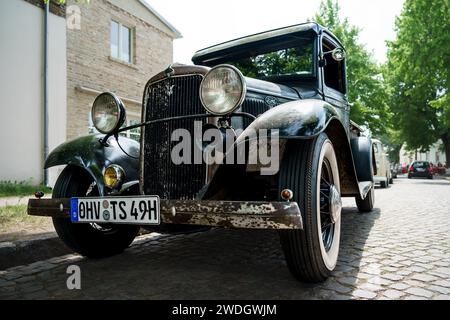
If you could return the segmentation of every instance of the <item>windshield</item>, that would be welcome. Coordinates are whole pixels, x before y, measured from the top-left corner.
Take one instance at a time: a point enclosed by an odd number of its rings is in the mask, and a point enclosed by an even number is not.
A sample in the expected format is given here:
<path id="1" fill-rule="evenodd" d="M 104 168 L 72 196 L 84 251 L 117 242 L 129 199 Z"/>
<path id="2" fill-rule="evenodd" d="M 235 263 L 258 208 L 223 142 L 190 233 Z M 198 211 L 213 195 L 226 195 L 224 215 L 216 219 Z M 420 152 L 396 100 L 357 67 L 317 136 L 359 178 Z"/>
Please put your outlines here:
<path id="1" fill-rule="evenodd" d="M 289 35 L 289 36 L 271 41 L 265 40 L 265 44 L 256 44 L 252 47 L 243 49 L 239 47 L 231 53 L 204 61 L 199 63 L 212 67 L 221 64 L 230 64 L 241 70 L 244 76 L 253 78 L 262 79 L 283 76 L 288 76 L 311 77 L 315 75 L 314 68 L 314 38 L 302 36 L 295 36 Z"/>
<path id="2" fill-rule="evenodd" d="M 292 44 L 281 47 L 257 51 L 253 50 L 235 57 L 229 57 L 225 63 L 233 65 L 242 72 L 244 76 L 262 79 L 279 76 L 293 75 L 309 77 L 314 75 L 313 41 L 300 41 L 296 38 L 295 45 Z"/>
<path id="3" fill-rule="evenodd" d="M 427 162 L 415 162 L 413 165 L 413 167 L 417 169 L 417 168 L 421 168 L 425 169 L 429 167 L 429 163 Z"/>

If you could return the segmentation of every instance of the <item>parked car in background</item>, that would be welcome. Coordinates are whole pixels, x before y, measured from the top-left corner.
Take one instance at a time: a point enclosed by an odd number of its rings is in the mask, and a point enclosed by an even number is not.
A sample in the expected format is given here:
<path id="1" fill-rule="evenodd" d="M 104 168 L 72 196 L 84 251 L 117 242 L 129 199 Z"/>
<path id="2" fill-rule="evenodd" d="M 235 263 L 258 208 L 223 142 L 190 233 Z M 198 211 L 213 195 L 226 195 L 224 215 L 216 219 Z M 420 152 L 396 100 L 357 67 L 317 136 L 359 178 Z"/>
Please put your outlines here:
<path id="1" fill-rule="evenodd" d="M 432 166 L 433 170 L 433 174 L 438 175 L 445 175 L 447 170 L 445 166 L 441 163 L 440 162 L 436 165 L 434 165 Z"/>
<path id="2" fill-rule="evenodd" d="M 429 161 L 415 161 L 410 165 L 408 173 L 408 178 L 410 179 L 414 177 L 422 177 L 430 179 L 433 179 L 433 169 Z"/>
<path id="3" fill-rule="evenodd" d="M 402 174 L 407 174 L 409 169 L 409 164 L 404 164 L 400 165 L 400 168 L 399 173 Z"/>
<path id="4" fill-rule="evenodd" d="M 393 184 L 393 179 L 398 177 L 398 166 L 394 164 L 391 164 L 390 168 L 391 172 L 391 177 L 389 183 Z"/>
<path id="5" fill-rule="evenodd" d="M 376 139 L 372 139 L 372 144 L 373 144 L 376 163 L 377 171 L 376 175 L 374 177 L 374 182 L 379 183 L 382 188 L 386 188 L 389 186 L 391 179 L 391 168 L 390 163 L 387 157 L 387 155 L 381 142 Z"/>

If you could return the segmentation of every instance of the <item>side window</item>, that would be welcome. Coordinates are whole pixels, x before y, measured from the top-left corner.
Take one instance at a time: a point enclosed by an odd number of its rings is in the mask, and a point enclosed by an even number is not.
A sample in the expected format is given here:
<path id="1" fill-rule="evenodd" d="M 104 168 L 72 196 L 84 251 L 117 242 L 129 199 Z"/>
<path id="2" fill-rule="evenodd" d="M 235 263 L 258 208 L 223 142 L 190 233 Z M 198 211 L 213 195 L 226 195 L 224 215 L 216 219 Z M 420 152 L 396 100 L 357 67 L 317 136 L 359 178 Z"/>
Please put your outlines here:
<path id="1" fill-rule="evenodd" d="M 325 61 L 324 72 L 324 77 L 325 85 L 328 87 L 338 91 L 344 94 L 346 93 L 345 80 L 345 60 L 339 61 L 334 60 L 331 54 L 326 54 L 324 57 Z M 328 52 L 336 48 L 331 44 L 326 42 L 326 39 L 324 39 L 322 48 L 323 52 Z"/>

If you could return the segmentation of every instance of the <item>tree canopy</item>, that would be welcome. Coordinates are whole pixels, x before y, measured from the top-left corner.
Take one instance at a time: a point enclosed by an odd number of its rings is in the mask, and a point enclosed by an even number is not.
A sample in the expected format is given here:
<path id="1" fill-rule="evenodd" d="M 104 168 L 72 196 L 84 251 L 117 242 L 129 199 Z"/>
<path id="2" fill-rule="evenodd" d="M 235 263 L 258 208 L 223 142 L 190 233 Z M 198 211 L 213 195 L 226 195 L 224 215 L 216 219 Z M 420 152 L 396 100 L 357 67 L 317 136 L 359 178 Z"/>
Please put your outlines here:
<path id="1" fill-rule="evenodd" d="M 345 47 L 347 54 L 346 64 L 347 68 L 348 96 L 349 102 L 353 104 L 350 113 L 351 119 L 359 124 L 369 128 L 374 136 L 379 136 L 385 134 L 388 128 L 389 118 L 388 97 L 380 66 L 375 61 L 372 55 L 359 40 L 360 29 L 350 24 L 347 18 L 342 20 L 339 15 L 340 8 L 337 1 L 329 0 L 322 0 L 319 11 L 313 19 L 320 24 L 327 28 L 339 38 Z"/>
<path id="2" fill-rule="evenodd" d="M 446 153 L 447 162 L 450 160 L 450 102 L 448 95 L 450 60 L 450 2 L 446 0 L 406 0 L 402 11 L 396 22 L 396 28 L 397 36 L 396 40 L 388 43 L 388 61 L 385 71 L 390 89 L 390 106 L 399 129 L 401 139 L 406 142 L 408 149 L 420 149 L 424 151 L 439 138 L 443 141 Z"/>

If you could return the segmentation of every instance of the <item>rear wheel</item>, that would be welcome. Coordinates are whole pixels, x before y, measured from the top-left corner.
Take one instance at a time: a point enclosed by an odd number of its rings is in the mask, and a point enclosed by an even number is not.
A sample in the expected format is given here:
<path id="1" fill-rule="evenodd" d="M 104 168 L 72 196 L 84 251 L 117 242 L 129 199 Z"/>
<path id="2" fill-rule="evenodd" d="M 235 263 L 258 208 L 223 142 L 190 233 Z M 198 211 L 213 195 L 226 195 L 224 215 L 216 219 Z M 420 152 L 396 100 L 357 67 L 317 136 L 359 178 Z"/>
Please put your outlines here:
<path id="1" fill-rule="evenodd" d="M 139 226 L 122 225 L 76 224 L 71 222 L 70 218 L 53 218 L 53 223 L 56 231 L 63 242 L 74 251 L 84 256 L 92 258 L 99 258 L 111 256 L 120 253 L 130 245 L 138 233 Z M 94 196 L 99 195 L 94 181 L 87 172 L 80 168 L 74 167 L 66 167 L 58 178 L 53 191 L 53 198 L 64 198 Z"/>
<path id="2" fill-rule="evenodd" d="M 310 141 L 296 142 L 289 146 L 280 169 L 280 190 L 289 189 L 293 191 L 294 199 L 300 205 L 305 230 L 283 230 L 279 232 L 281 244 L 286 258 L 287 264 L 291 272 L 298 280 L 308 282 L 318 282 L 326 280 L 334 269 L 336 265 L 339 251 L 341 223 L 341 210 L 340 183 L 337 162 L 333 146 L 326 134 L 323 133 L 315 139 Z"/>

